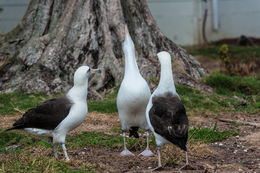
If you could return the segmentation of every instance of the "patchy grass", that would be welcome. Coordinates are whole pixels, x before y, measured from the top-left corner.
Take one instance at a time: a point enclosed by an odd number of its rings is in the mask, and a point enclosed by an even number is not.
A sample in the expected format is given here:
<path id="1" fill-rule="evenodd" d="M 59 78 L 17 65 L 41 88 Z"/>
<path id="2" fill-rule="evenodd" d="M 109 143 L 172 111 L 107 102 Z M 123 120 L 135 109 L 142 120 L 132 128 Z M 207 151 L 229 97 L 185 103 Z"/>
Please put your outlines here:
<path id="1" fill-rule="evenodd" d="M 67 138 L 68 144 L 69 142 L 68 147 L 72 147 L 74 148 L 86 146 L 96 147 L 100 147 L 119 148 L 123 148 L 123 137 L 118 135 L 112 134 L 106 134 L 103 132 L 84 132 L 71 137 Z M 146 145 L 146 140 L 144 139 L 128 138 L 127 136 L 126 140 L 127 146 L 131 151 L 138 151 L 143 149 Z M 152 146 L 153 144 L 155 148 L 155 141 L 153 137 L 150 142 Z"/>
<path id="2" fill-rule="evenodd" d="M 204 93 L 198 90 L 190 88 L 185 86 L 179 85 L 180 86 L 176 86 L 177 91 L 179 94 L 185 107 L 188 112 L 201 112 L 205 111 L 216 112 L 226 112 L 239 111 L 243 111 L 250 112 L 255 111 L 255 103 L 249 99 L 250 101 L 247 106 L 241 106 L 241 105 L 238 100 L 230 96 L 220 95 L 213 93 Z"/>
<path id="3" fill-rule="evenodd" d="M 256 111 L 260 108 L 260 79 L 258 76 L 254 77 L 231 77 L 227 76 L 218 73 L 214 73 L 209 76 L 204 78 L 204 82 L 209 85 L 215 89 L 217 94 L 213 93 L 204 93 L 198 90 L 190 88 L 186 86 L 181 85 L 177 85 L 176 88 L 187 110 L 193 112 L 206 111 L 245 111 L 249 112 Z M 36 94 L 27 94 L 19 92 L 13 92 L 15 93 L 0 94 L 0 116 L 11 115 L 20 111 L 25 111 L 38 105 L 47 99 L 52 98 L 58 95 L 54 95 L 48 96 L 40 93 Z M 118 90 L 118 86 L 104 96 L 104 101 L 88 101 L 88 106 L 89 112 L 95 112 L 112 114 L 117 113 L 116 100 Z M 249 102 L 248 106 L 242 107 L 236 99 L 231 96 L 236 95 L 244 98 Z M 256 95 L 249 95 L 254 94 Z"/>
<path id="4" fill-rule="evenodd" d="M 0 153 L 19 153 L 37 145 L 44 148 L 51 148 L 53 147 L 52 143 L 49 143 L 46 138 L 36 137 L 27 133 L 15 131 L 0 131 Z M 67 140 L 66 147 L 69 149 L 74 149 L 82 147 L 100 147 L 119 148 L 123 148 L 123 137 L 118 134 L 107 134 L 103 132 L 83 132 L 73 136 L 67 137 L 66 142 Z M 226 131 L 220 132 L 213 128 L 196 128 L 189 130 L 189 139 L 195 139 L 207 143 L 211 142 L 220 141 L 232 135 L 236 135 L 238 133 L 234 131 Z M 143 149 L 146 145 L 146 138 L 138 138 L 140 139 L 126 137 L 127 147 L 132 151 L 138 151 Z M 156 146 L 154 136 L 150 140 L 150 144 L 154 149 Z M 139 132 L 140 135 L 144 134 L 144 130 Z M 11 146 L 15 146 L 15 148 L 7 148 Z"/>
<path id="5" fill-rule="evenodd" d="M 222 141 L 222 140 L 226 139 L 231 136 L 237 135 L 240 133 L 236 131 L 227 130 L 223 131 L 218 131 L 217 132 L 216 127 L 210 128 L 201 128 L 197 127 L 199 128 L 190 129 L 189 132 L 189 139 L 191 139 L 199 141 L 206 143 L 210 143 L 218 141 Z"/>
<path id="6" fill-rule="evenodd" d="M 52 147 L 52 144 L 48 143 L 47 140 L 47 139 L 31 135 L 23 131 L 0 131 L 0 153 L 20 153 L 25 150 L 27 150 L 32 146 L 36 146 L 34 145 L 40 144 L 40 146 L 51 147 Z"/>
<path id="7" fill-rule="evenodd" d="M 44 94 L 40 93 L 32 94 L 27 94 L 23 92 L 13 92 L 11 93 L 0 93 L 0 116 L 4 115 L 8 115 L 12 114 L 17 113 L 20 111 L 18 110 L 24 111 L 36 106 L 44 101 L 49 98 L 54 97 L 52 96 L 48 96 Z"/>
<path id="8" fill-rule="evenodd" d="M 112 114 L 117 112 L 116 101 L 114 100 L 105 100 L 103 101 L 89 101 L 88 104 L 88 111 L 91 112 L 96 112 L 105 113 Z"/>
<path id="9" fill-rule="evenodd" d="M 0 116 L 12 115 L 13 114 L 21 112 L 24 112 L 31 108 L 35 107 L 43 102 L 48 99 L 60 96 L 62 94 L 52 95 L 47 95 L 40 93 L 32 94 L 28 94 L 21 92 L 13 92 L 11 93 L 0 93 Z M 107 113 L 111 114 L 117 112 L 116 102 L 116 98 L 118 90 L 118 87 L 113 88 L 108 94 L 104 95 L 104 100 L 102 101 L 88 101 L 88 106 L 89 112 L 94 112 Z"/>
<path id="10" fill-rule="evenodd" d="M 52 158 L 46 157 L 31 157 L 29 152 L 28 154 L 18 155 L 13 156 L 15 157 L 4 159 L 0 159 L 0 165 L 1 163 L 0 172 L 53 172 L 58 173 L 67 172 L 80 173 L 87 172 L 87 173 L 91 172 L 96 172 L 94 168 L 93 169 L 91 165 L 89 165 L 82 163 L 77 163 L 67 162 L 56 160 Z"/>
<path id="11" fill-rule="evenodd" d="M 115 113 L 117 112 L 116 99 L 119 88 L 120 87 L 115 87 L 106 94 L 104 94 L 104 100 L 102 101 L 88 101 L 88 106 L 89 112 L 93 112 L 108 113 L 110 114 Z"/>
<path id="12" fill-rule="evenodd" d="M 233 77 L 229 76 L 219 73 L 212 73 L 212 74 L 206 77 L 204 81 L 206 84 L 214 88 L 215 89 L 217 94 L 226 95 L 232 95 L 236 94 L 243 95 L 255 95 L 260 94 L 260 78 L 257 76 L 251 76 L 247 77 L 235 76 Z"/>
<path id="13" fill-rule="evenodd" d="M 91 164 L 84 160 L 78 160 L 75 158 L 69 162 L 65 162 L 62 160 L 57 160 L 53 158 L 52 151 L 52 144 L 48 144 L 47 139 L 32 136 L 26 133 L 15 131 L 1 131 L 0 134 L 0 172 L 96 172 L 96 169 L 100 170 L 99 164 Z M 111 129 L 112 134 L 107 134 L 103 132 L 83 132 L 67 138 L 66 146 L 69 151 L 82 149 L 83 147 L 98 148 L 112 148 L 121 150 L 123 147 L 123 138 L 118 133 L 118 128 Z M 204 143 L 208 143 L 222 140 L 232 135 L 236 135 L 236 132 L 226 131 L 220 132 L 213 128 L 197 128 L 189 130 L 189 138 L 192 142 L 197 141 Z M 144 136 L 138 139 L 134 138 L 126 138 L 127 146 L 129 150 L 134 152 L 143 150 L 146 146 L 146 140 Z M 150 137 L 150 146 L 153 151 L 156 147 L 154 136 Z M 6 147 L 15 145 L 20 146 L 19 148 L 6 150 Z M 175 160 L 182 160 L 180 156 Z M 191 144 L 196 146 L 196 142 Z M 61 150 L 60 146 L 58 150 Z M 142 130 L 141 134 L 143 134 Z"/>
<path id="14" fill-rule="evenodd" d="M 243 58 L 250 57 L 260 57 L 260 46 L 257 45 L 257 46 L 248 47 L 244 46 L 228 45 L 229 49 L 229 53 L 236 57 L 243 59 Z M 222 45 L 209 44 L 211 45 L 200 47 L 187 47 L 187 49 L 186 50 L 191 54 L 195 56 L 195 55 L 199 55 L 205 57 L 213 58 L 214 59 L 218 59 L 219 57 L 219 56 L 218 52 L 221 46 Z"/>
<path id="15" fill-rule="evenodd" d="M 234 102 L 238 102 L 237 101 L 233 99 L 233 101 L 236 111 L 246 111 L 250 113 L 255 113 L 260 112 L 260 80 L 259 75 L 255 76 L 251 76 L 245 77 L 237 76 L 233 77 L 224 75 L 225 74 L 217 73 L 213 73 L 208 76 L 204 78 L 204 83 L 212 87 L 221 98 L 223 96 L 232 100 L 233 96 L 238 96 L 246 100 L 247 102 L 247 106 L 241 106 L 238 104 Z"/>

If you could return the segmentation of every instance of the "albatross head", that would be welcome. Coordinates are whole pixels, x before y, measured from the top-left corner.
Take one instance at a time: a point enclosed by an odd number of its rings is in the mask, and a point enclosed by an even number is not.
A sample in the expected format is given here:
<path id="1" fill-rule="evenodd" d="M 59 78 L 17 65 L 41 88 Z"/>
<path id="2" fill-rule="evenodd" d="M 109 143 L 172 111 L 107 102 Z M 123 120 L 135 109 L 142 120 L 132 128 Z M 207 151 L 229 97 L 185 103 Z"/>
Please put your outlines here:
<path id="1" fill-rule="evenodd" d="M 131 37 L 128 30 L 127 26 L 125 26 L 125 39 L 122 44 L 122 47 L 125 54 L 132 53 L 136 52 L 135 51 L 135 47 L 132 39 L 131 38 Z"/>
<path id="2" fill-rule="evenodd" d="M 157 54 L 159 60 L 161 64 L 167 63 L 171 63 L 171 57 L 169 53 L 165 51 L 162 51 Z"/>
<path id="3" fill-rule="evenodd" d="M 87 66 L 82 66 L 78 68 L 74 74 L 74 85 L 77 86 L 81 86 L 85 85 L 91 75 L 92 74 L 98 72 L 102 72 L 98 69 L 92 69 Z"/>

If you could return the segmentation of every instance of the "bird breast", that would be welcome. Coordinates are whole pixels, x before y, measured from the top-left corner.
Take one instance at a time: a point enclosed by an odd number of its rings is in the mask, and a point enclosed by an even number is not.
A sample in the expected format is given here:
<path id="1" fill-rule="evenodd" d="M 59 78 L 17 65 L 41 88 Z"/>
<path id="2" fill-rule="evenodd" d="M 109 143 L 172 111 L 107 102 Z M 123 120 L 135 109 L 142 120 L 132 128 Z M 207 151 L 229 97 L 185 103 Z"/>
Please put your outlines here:
<path id="1" fill-rule="evenodd" d="M 142 79 L 140 80 L 136 79 L 136 81 L 127 80 L 123 80 L 119 90 L 117 101 L 118 106 L 122 105 L 126 105 L 131 109 L 134 107 L 145 106 L 147 105 L 150 95 L 150 90 L 146 82 Z"/>
<path id="2" fill-rule="evenodd" d="M 88 109 L 87 108 L 87 104 L 83 102 L 78 102 L 80 103 L 74 103 L 72 107 L 71 108 L 69 115 L 60 123 L 56 129 L 56 130 L 60 130 L 61 129 L 68 132 L 72 130 L 81 124 L 85 119 L 86 118 Z"/>

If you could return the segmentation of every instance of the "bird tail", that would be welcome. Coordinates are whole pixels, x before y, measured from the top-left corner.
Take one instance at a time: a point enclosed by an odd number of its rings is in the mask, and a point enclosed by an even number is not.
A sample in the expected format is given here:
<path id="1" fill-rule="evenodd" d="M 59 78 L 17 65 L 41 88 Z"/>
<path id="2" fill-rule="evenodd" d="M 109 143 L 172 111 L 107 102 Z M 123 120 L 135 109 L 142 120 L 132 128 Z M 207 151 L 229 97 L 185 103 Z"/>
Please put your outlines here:
<path id="1" fill-rule="evenodd" d="M 8 131 L 18 129 L 22 129 L 24 127 L 18 126 L 14 126 L 12 127 L 7 129 L 4 131 Z"/>
<path id="2" fill-rule="evenodd" d="M 21 129 L 25 128 L 24 123 L 24 119 L 23 118 L 25 117 L 23 117 L 19 119 L 15 122 L 14 121 L 13 127 L 6 129 L 6 131 L 8 131 L 16 129 Z"/>
<path id="3" fill-rule="evenodd" d="M 176 138 L 181 138 L 187 136 L 188 132 L 188 125 L 184 124 L 175 124 L 172 126 L 168 126 L 168 130 L 169 134 L 175 137 Z"/>
<path id="4" fill-rule="evenodd" d="M 182 150 L 187 151 L 186 144 L 187 144 L 188 134 L 188 125 L 186 124 L 175 124 L 172 126 L 168 126 L 168 131 L 170 135 L 170 136 L 174 137 L 174 140 L 172 142 L 181 148 Z"/>

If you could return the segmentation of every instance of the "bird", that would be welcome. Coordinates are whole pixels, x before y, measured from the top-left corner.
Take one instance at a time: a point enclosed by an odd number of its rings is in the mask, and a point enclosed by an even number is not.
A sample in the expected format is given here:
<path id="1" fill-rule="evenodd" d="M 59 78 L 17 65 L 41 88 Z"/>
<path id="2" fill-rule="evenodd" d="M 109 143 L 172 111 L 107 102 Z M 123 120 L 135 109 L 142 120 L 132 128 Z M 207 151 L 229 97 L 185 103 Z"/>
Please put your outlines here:
<path id="1" fill-rule="evenodd" d="M 120 155 L 125 156 L 135 155 L 127 149 L 125 140 L 126 136 L 126 131 L 129 130 L 129 137 L 133 136 L 134 137 L 138 138 L 139 136 L 137 132 L 139 128 L 145 130 L 147 143 L 146 149 L 138 155 L 148 156 L 152 156 L 153 154 L 149 148 L 149 127 L 146 120 L 145 113 L 147 104 L 151 95 L 150 89 L 147 83 L 141 75 L 138 68 L 135 56 L 135 47 L 133 42 L 129 34 L 127 27 L 125 27 L 125 39 L 122 44 L 123 51 L 125 56 L 125 70 L 123 79 L 118 92 L 117 99 L 117 105 L 118 113 L 121 124 L 123 135 L 124 148 Z"/>
<path id="2" fill-rule="evenodd" d="M 161 51 L 157 55 L 161 65 L 160 80 L 157 88 L 155 89 L 150 98 L 146 110 L 146 118 L 149 126 L 155 137 L 157 147 L 158 161 L 158 165 L 155 169 L 162 169 L 160 149 L 164 144 L 174 144 L 180 148 L 185 151 L 186 157 L 186 162 L 184 166 L 179 169 L 181 169 L 188 165 L 188 156 L 186 144 L 187 144 L 189 123 L 185 108 L 176 90 L 173 78 L 172 72 L 171 57 L 169 53 L 165 51 Z"/>
<path id="3" fill-rule="evenodd" d="M 82 123 L 85 119 L 87 115 L 88 111 L 87 103 L 88 85 L 88 81 L 89 77 L 95 73 L 101 71 L 98 69 L 91 69 L 87 66 L 82 66 L 78 68 L 74 74 L 74 86 L 68 91 L 66 95 L 44 101 L 44 102 L 36 107 L 31 109 L 24 113 L 20 119 L 16 120 L 11 128 L 7 129 L 7 131 L 12 130 L 24 130 L 32 134 L 37 135 L 44 136 L 48 137 L 52 139 L 53 145 L 54 157 L 58 159 L 57 150 L 57 146 L 61 144 L 66 160 L 68 161 L 70 160 L 65 146 L 65 139 L 68 132 L 74 129 Z"/>

